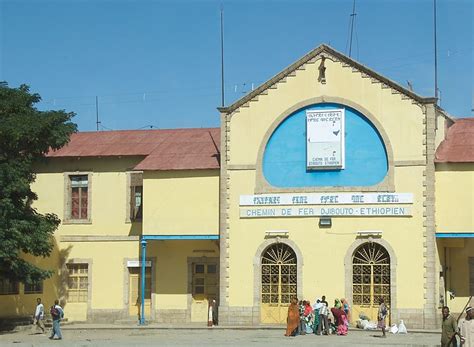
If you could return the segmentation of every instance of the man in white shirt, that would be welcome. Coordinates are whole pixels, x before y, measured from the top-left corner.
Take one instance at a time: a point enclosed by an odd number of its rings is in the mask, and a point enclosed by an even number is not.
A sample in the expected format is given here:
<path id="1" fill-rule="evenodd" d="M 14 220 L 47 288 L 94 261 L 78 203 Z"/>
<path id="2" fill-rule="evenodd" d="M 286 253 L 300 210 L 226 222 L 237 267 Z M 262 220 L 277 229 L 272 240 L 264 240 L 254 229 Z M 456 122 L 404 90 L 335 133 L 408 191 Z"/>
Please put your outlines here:
<path id="1" fill-rule="evenodd" d="M 474 347 L 474 307 L 466 307 L 466 317 L 460 320 L 458 325 L 461 338 L 461 346 L 468 347 Z"/>
<path id="2" fill-rule="evenodd" d="M 42 333 L 45 333 L 44 316 L 44 306 L 41 302 L 41 298 L 37 298 L 37 304 L 34 316 L 32 331 L 34 333 L 38 332 L 37 331 L 37 327 L 41 328 Z"/>
<path id="3" fill-rule="evenodd" d="M 317 335 L 323 335 L 321 334 L 329 335 L 329 323 L 328 318 L 329 310 L 327 301 L 325 296 L 322 296 L 322 300 L 319 302 L 322 304 L 320 308 L 319 315 L 320 313 L 319 319 L 319 323 L 317 331 Z"/>

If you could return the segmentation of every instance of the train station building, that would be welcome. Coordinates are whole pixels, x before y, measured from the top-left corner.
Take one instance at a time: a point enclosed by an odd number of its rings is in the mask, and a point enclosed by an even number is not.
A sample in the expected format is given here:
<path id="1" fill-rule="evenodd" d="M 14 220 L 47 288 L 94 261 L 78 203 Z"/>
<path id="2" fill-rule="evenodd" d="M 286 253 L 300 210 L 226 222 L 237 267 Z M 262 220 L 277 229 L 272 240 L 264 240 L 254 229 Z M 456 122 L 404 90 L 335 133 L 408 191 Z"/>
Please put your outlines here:
<path id="1" fill-rule="evenodd" d="M 438 328 L 441 306 L 449 305 L 452 312 L 460 312 L 474 289 L 474 119 L 455 119 L 436 105 L 436 99 L 422 97 L 327 46 L 321 45 L 233 104 L 220 109 L 220 128 L 87 132 L 74 134 L 66 147 L 48 154 L 47 161 L 36 168 L 37 177 L 32 189 L 40 196 L 36 205 L 39 211 L 56 213 L 63 221 L 55 235 L 55 249 L 48 259 L 30 259 L 41 266 L 56 270 L 52 278 L 33 286 L 1 280 L 0 299 L 3 317 L 30 315 L 38 295 L 48 304 L 59 297 L 70 320 L 104 322 L 143 320 L 164 323 L 207 322 L 209 303 L 216 300 L 220 325 L 261 325 L 286 323 L 287 307 L 292 296 L 313 301 L 318 297 L 346 298 L 351 305 L 353 321 L 362 313 L 375 320 L 379 297 L 389 304 L 391 322 L 403 319 L 408 328 Z"/>

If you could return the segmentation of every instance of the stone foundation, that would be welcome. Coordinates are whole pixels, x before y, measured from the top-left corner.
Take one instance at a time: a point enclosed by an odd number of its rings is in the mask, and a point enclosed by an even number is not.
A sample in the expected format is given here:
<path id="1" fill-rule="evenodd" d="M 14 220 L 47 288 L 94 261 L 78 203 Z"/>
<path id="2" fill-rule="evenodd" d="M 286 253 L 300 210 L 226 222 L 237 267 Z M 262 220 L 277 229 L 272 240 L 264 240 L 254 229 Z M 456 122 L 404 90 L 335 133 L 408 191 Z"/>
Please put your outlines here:
<path id="1" fill-rule="evenodd" d="M 187 322 L 188 324 L 191 320 L 190 310 L 184 309 L 159 309 L 155 311 L 155 317 L 154 322 L 159 323 L 167 323 L 174 324 Z"/>
<path id="2" fill-rule="evenodd" d="M 260 325 L 260 307 L 251 307 L 220 306 L 218 311 L 219 315 L 219 325 L 224 326 L 243 326 Z"/>
<path id="3" fill-rule="evenodd" d="M 93 323 L 113 323 L 118 320 L 125 319 L 129 319 L 130 317 L 129 313 L 127 309 L 93 309 L 88 312 L 87 317 L 87 321 Z"/>
<path id="4" fill-rule="evenodd" d="M 406 309 L 398 309 L 392 313 L 391 322 L 393 324 L 399 324 L 402 319 L 408 331 L 411 329 L 424 329 L 424 316 L 423 309 L 412 309 L 408 308 Z"/>

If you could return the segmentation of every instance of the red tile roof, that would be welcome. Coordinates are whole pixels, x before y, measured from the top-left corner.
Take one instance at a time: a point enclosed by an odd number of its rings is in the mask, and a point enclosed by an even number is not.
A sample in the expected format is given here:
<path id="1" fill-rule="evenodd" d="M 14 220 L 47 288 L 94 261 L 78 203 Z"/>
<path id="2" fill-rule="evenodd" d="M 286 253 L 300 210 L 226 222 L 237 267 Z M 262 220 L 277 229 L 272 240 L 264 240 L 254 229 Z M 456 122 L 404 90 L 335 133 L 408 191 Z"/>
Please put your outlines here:
<path id="1" fill-rule="evenodd" d="M 92 132 L 80 132 L 72 135 L 69 143 L 59 150 L 48 152 L 47 157 L 73 157 L 142 156 L 146 157 L 134 169 L 139 170 L 180 170 L 203 169 L 219 169 L 220 133 L 220 128 L 196 128 L 194 129 L 135 130 Z"/>
<path id="2" fill-rule="evenodd" d="M 436 151 L 435 158 L 435 162 L 440 163 L 459 163 L 474 162 L 474 118 L 462 118 L 456 120 L 452 126 L 448 128 L 445 140 L 441 142 Z"/>

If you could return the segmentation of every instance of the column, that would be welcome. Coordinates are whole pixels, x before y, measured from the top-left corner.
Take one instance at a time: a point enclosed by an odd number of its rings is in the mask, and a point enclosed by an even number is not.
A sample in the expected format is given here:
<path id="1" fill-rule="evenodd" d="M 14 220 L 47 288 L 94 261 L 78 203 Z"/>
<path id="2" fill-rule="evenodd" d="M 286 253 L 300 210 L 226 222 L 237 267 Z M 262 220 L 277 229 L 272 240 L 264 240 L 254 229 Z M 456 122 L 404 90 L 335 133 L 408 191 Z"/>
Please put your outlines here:
<path id="1" fill-rule="evenodd" d="M 145 289 L 146 281 L 145 283 L 146 275 L 146 250 L 147 242 L 146 240 L 142 238 L 141 243 L 142 251 L 141 272 L 141 311 L 139 324 L 144 326 L 145 322 Z"/>

